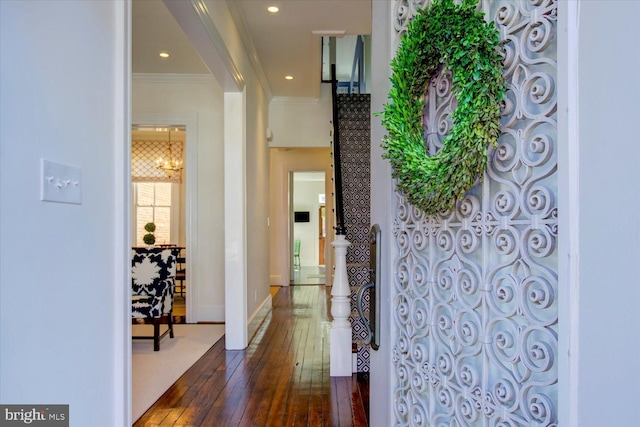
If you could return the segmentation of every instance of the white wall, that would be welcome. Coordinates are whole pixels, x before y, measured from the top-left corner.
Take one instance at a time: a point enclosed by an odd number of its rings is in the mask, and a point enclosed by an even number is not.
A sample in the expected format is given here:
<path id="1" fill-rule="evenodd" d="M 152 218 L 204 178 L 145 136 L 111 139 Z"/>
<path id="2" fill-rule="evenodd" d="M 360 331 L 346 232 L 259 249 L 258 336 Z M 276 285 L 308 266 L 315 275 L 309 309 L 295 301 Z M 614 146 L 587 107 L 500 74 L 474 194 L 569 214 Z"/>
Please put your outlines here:
<path id="1" fill-rule="evenodd" d="M 292 172 L 309 171 L 325 171 L 325 177 L 332 177 L 331 154 L 331 148 L 272 148 L 270 156 L 270 217 L 271 221 L 270 232 L 270 260 L 271 284 L 278 286 L 290 286 L 290 259 L 292 239 L 289 229 L 289 213 L 290 209 L 289 200 L 289 177 Z M 325 188 L 326 214 L 327 228 L 325 269 L 329 272 L 333 271 L 333 249 L 329 246 L 334 239 L 334 230 L 335 222 L 333 214 L 334 202 L 332 194 L 333 190 L 333 184 L 330 178 L 325 178 Z M 327 275 L 327 284 L 330 284 L 331 276 Z"/>
<path id="2" fill-rule="evenodd" d="M 128 81 L 128 2 L 18 1 L 0 1 L 0 388 L 0 401 L 4 404 L 58 403 L 70 405 L 71 426 L 120 426 L 130 424 L 130 383 L 128 357 L 131 342 L 127 338 L 130 304 L 129 280 L 128 186 L 125 178 L 128 174 L 129 112 L 126 88 Z M 40 201 L 40 158 L 74 166 L 82 170 L 82 204 L 65 204 Z"/>
<path id="3" fill-rule="evenodd" d="M 191 41 L 204 62 L 213 73 L 226 95 L 233 94 L 229 99 L 235 99 L 236 95 L 242 94 L 242 104 L 233 112 L 242 114 L 245 125 L 243 139 L 245 144 L 242 148 L 246 154 L 243 164 L 235 164 L 230 166 L 243 168 L 246 172 L 244 190 L 235 195 L 244 207 L 245 220 L 243 225 L 234 220 L 232 233 L 245 233 L 245 238 L 238 241 L 246 266 L 246 277 L 233 277 L 226 281 L 227 301 L 245 305 L 241 309 L 236 305 L 227 308 L 247 313 L 249 322 L 255 319 L 261 320 L 270 307 L 269 276 L 269 228 L 268 224 L 269 204 L 269 157 L 267 137 L 269 96 L 248 54 L 227 2 L 204 0 L 203 5 L 208 12 L 206 16 L 196 12 L 190 2 L 164 0 L 183 30 Z M 234 348 L 243 348 L 242 335 L 247 335 L 240 325 L 227 324 L 227 346 L 229 346 L 231 333 L 236 336 Z M 239 291 L 238 295 L 228 295 L 229 290 Z M 225 191 L 235 187 L 231 184 Z"/>
<path id="4" fill-rule="evenodd" d="M 387 133 L 377 116 L 371 119 L 371 224 L 380 224 L 381 230 L 381 278 L 380 349 L 370 351 L 370 418 L 372 427 L 386 427 L 394 424 L 392 417 L 392 351 L 391 330 L 393 325 L 391 294 L 393 267 L 392 263 L 395 240 L 391 235 L 395 204 L 395 199 L 391 177 L 391 168 L 389 162 L 381 158 L 383 150 L 380 145 L 382 138 Z M 372 26 L 374 30 L 372 36 L 372 72 L 371 111 L 383 111 L 383 104 L 388 102 L 390 67 L 392 52 L 392 19 L 393 2 L 372 1 Z"/>
<path id="5" fill-rule="evenodd" d="M 570 255 L 578 260 L 578 295 L 573 295 L 571 311 L 577 312 L 577 324 L 571 333 L 577 336 L 578 348 L 572 348 L 573 362 L 577 364 L 577 400 L 578 418 L 570 421 L 572 426 L 588 427 L 637 425 L 640 418 L 640 396 L 637 387 L 640 382 L 640 365 L 636 362 L 640 349 L 640 329 L 638 325 L 638 303 L 640 296 L 638 265 L 640 258 L 640 222 L 636 219 L 640 206 L 640 148 L 637 123 L 639 113 L 640 85 L 637 71 L 640 67 L 640 52 L 638 18 L 640 14 L 640 1 L 590 1 L 579 3 L 578 36 L 578 148 L 569 154 L 571 160 L 578 160 L 579 218 L 570 218 L 578 223 L 577 246 L 579 251 Z"/>
<path id="6" fill-rule="evenodd" d="M 270 301 L 269 284 L 269 229 L 268 225 L 269 207 L 269 153 L 266 133 L 269 121 L 268 97 L 246 51 L 239 32 L 233 21 L 232 16 L 225 2 L 207 1 L 211 16 L 222 38 L 233 62 L 242 76 L 245 85 L 246 143 L 245 151 L 246 155 L 245 161 L 246 179 L 245 186 L 246 228 L 247 298 L 247 313 L 252 320 L 264 304 Z"/>
<path id="7" fill-rule="evenodd" d="M 134 75 L 132 89 L 132 104 L 134 117 L 195 115 L 197 129 L 187 129 L 188 137 L 192 131 L 196 133 L 197 149 L 196 203 L 186 209 L 196 209 L 192 216 L 197 236 L 195 251 L 188 253 L 193 275 L 190 284 L 197 283 L 197 294 L 193 302 L 197 304 L 194 313 L 190 313 L 191 321 L 224 321 L 224 279 L 225 275 L 224 256 L 224 159 L 223 152 L 224 106 L 222 89 L 212 76 L 202 75 Z M 187 161 L 185 173 L 191 167 Z M 190 247 L 194 242 L 187 242 Z"/>
<path id="8" fill-rule="evenodd" d="M 267 303 L 270 309 L 269 274 L 269 260 L 270 256 L 269 233 L 269 149 L 266 137 L 266 130 L 268 126 L 268 101 L 264 92 L 255 77 L 250 74 L 251 69 L 247 69 L 245 73 L 247 80 L 246 109 L 246 203 L 247 225 L 247 311 L 251 320 L 255 319 L 261 307 Z"/>
<path id="9" fill-rule="evenodd" d="M 275 97 L 271 102 L 269 109 L 269 124 L 273 137 L 269 143 L 269 147 L 329 147 L 332 140 L 331 133 L 332 109 L 331 84 L 321 84 L 320 98 L 299 98 Z"/>

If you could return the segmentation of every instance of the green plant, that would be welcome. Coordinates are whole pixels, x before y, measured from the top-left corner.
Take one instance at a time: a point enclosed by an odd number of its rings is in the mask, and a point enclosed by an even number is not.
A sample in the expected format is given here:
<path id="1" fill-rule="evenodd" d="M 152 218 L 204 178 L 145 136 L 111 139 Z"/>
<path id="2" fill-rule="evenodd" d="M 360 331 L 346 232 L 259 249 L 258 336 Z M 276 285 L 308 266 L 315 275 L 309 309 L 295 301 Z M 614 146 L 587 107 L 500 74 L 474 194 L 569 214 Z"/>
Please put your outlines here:
<path id="1" fill-rule="evenodd" d="M 156 238 L 155 240 L 155 236 L 153 233 L 156 229 L 156 225 L 152 222 L 148 222 L 150 223 L 145 224 L 144 228 L 148 233 L 143 236 L 143 242 L 148 245 L 152 245 L 155 244 Z"/>
<path id="2" fill-rule="evenodd" d="M 506 85 L 503 77 L 502 56 L 498 32 L 493 23 L 484 22 L 483 14 L 476 11 L 477 0 L 465 0 L 458 6 L 451 0 L 435 0 L 430 7 L 421 10 L 410 24 L 392 61 L 391 89 L 389 93 L 390 103 L 385 105 L 381 116 L 388 133 L 383 139 L 384 157 L 389 159 L 393 170 L 392 176 L 398 180 L 397 187 L 405 196 L 409 202 L 429 214 L 451 210 L 458 199 L 462 198 L 478 178 L 482 177 L 486 167 L 488 146 L 496 143 L 500 133 L 500 103 L 505 97 Z M 452 116 L 453 128 L 443 141 L 443 148 L 435 155 L 429 157 L 425 148 L 422 125 L 423 97 L 430 79 L 438 72 L 441 66 L 451 72 L 453 94 L 459 103 Z"/>

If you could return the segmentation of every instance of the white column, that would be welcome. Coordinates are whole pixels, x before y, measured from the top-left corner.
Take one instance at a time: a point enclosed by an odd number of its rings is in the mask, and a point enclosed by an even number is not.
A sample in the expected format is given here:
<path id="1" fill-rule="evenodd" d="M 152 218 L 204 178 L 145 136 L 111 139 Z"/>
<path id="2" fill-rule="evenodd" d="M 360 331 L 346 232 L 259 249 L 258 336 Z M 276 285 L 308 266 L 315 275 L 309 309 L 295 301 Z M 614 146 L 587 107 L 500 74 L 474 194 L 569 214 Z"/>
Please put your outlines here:
<path id="1" fill-rule="evenodd" d="M 246 263 L 247 243 L 246 218 L 246 137 L 245 133 L 246 125 L 246 92 L 225 92 L 224 99 L 225 122 L 224 135 L 225 215 L 225 344 L 227 350 L 238 350 L 246 348 L 248 344 L 247 288 L 247 267 Z"/>
<path id="2" fill-rule="evenodd" d="M 352 333 L 351 324 L 349 319 L 351 312 L 351 293 L 348 281 L 346 261 L 347 248 L 351 245 L 344 235 L 336 235 L 336 239 L 332 243 L 335 253 L 335 274 L 331 293 L 332 297 L 331 308 L 331 314 L 333 318 L 331 326 L 330 339 L 330 376 L 352 376 Z"/>

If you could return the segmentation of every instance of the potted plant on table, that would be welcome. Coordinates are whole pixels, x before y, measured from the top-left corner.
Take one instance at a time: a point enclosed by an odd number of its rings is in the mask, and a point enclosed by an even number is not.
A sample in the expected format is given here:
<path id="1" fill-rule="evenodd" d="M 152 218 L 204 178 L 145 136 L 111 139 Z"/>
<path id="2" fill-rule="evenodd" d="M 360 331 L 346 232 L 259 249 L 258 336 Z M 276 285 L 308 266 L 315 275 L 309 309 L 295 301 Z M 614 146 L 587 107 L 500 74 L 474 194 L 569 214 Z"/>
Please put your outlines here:
<path id="1" fill-rule="evenodd" d="M 148 222 L 150 223 L 145 224 L 144 228 L 146 232 L 148 233 L 143 236 L 143 242 L 148 245 L 152 247 L 155 243 L 156 239 L 155 240 L 155 235 L 153 234 L 156 228 L 155 224 L 152 222 Z"/>

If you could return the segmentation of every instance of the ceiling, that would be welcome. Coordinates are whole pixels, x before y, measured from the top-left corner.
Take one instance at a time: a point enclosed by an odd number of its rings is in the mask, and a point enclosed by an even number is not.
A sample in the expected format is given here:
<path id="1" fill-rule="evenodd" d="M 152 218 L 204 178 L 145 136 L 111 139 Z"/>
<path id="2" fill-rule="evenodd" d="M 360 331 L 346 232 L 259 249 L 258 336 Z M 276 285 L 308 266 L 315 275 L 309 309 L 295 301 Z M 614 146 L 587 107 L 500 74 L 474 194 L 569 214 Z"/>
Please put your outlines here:
<path id="1" fill-rule="evenodd" d="M 246 36 L 245 45 L 252 45 L 268 82 L 273 97 L 317 97 L 320 82 L 321 44 L 319 32 L 334 31 L 344 31 L 346 35 L 371 34 L 371 0 L 228 0 L 229 9 L 239 22 L 239 31 Z M 209 74 L 208 70 L 161 0 L 132 0 L 132 69 L 134 73 L 170 73 Z M 159 59 L 158 52 L 167 50 L 171 55 L 169 59 Z M 279 7 L 280 11 L 274 15 L 268 12 L 267 7 L 272 5 Z M 294 76 L 293 80 L 285 80 L 286 75 Z"/>

